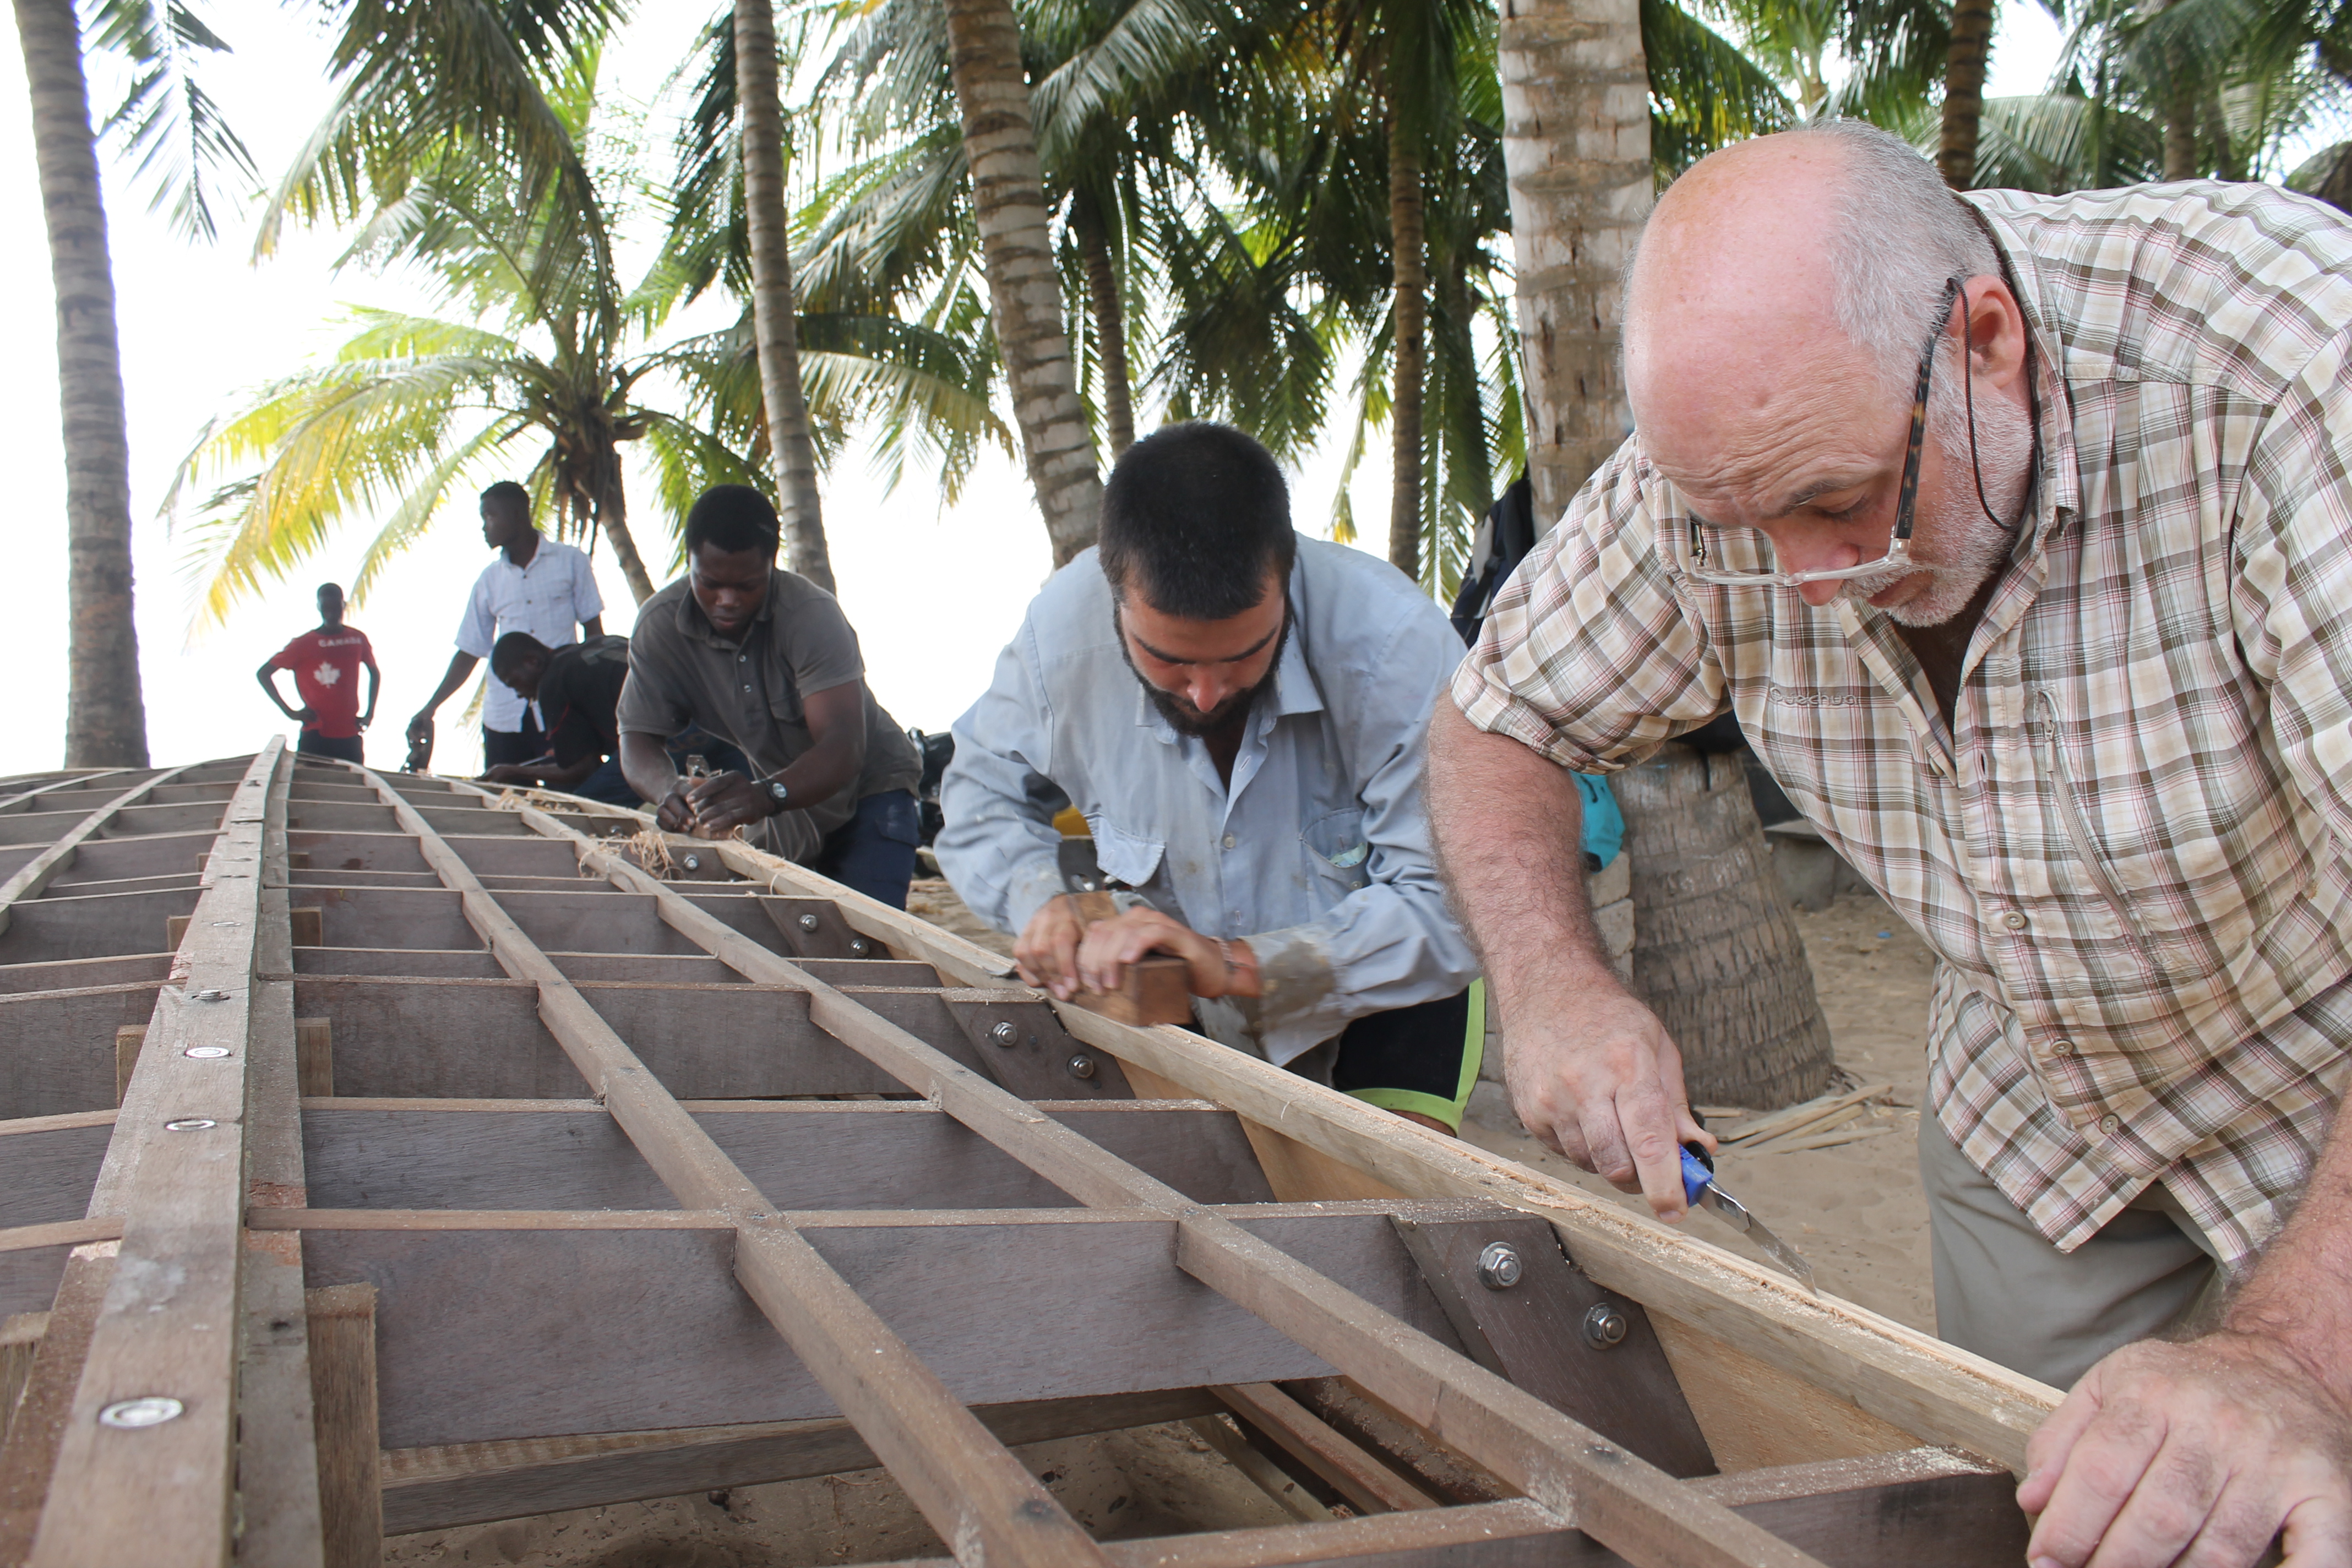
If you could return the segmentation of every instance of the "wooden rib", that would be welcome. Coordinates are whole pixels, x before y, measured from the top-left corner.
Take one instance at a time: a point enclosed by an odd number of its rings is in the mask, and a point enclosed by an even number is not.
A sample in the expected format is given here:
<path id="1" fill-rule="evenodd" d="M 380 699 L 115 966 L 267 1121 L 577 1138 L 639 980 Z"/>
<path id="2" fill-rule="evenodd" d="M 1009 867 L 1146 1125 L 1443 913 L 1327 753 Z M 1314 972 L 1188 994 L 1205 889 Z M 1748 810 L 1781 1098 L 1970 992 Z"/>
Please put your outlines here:
<path id="1" fill-rule="evenodd" d="M 1325 1424 L 1274 1384 L 1223 1385 L 1212 1390 L 1239 1418 L 1244 1419 L 1342 1494 L 1351 1504 L 1365 1512 L 1404 1511 L 1438 1507 L 1436 1500 L 1350 1440 Z"/>
<path id="2" fill-rule="evenodd" d="M 510 973 L 539 986 L 541 1017 L 612 1115 L 683 1205 L 721 1211 L 737 1229 L 737 1279 L 960 1558 L 967 1563 L 1104 1564 L 1102 1552 L 1053 1497 L 919 1359 L 735 1166 L 503 910 L 423 816 L 373 771 L 364 775 L 447 887 L 460 893 L 467 917 Z"/>
<path id="3" fill-rule="evenodd" d="M 154 774 L 94 810 L 0 885 L 0 933 L 6 931 L 16 902 L 38 897 L 56 875 L 69 867 L 81 843 L 100 832 L 115 815 L 143 799 L 149 793 L 199 764 L 186 764 Z"/>
<path id="4" fill-rule="evenodd" d="M 53 782 L 17 793 L 0 799 L 0 814 L 21 810 L 40 797 L 59 790 L 95 783 L 101 779 L 136 770 L 121 768 L 82 771 Z"/>
<path id="5" fill-rule="evenodd" d="M 1353 1099 L 1174 1027 L 1137 1028 L 1056 1003 L 1065 1028 L 1083 1042 L 1241 1114 L 1248 1124 L 1273 1129 L 1391 1192 L 1418 1198 L 1475 1197 L 1515 1206 L 1550 1220 L 1580 1268 L 1601 1286 L 1643 1302 L 1656 1316 L 1683 1321 L 1832 1399 L 1844 1402 L 1919 1439 L 1982 1454 L 2022 1475 L 2027 1440 L 2062 1398 L 2062 1392 L 1841 1299 L 1811 1296 L 1777 1272 L 1458 1140 L 1417 1129 Z M 735 842 L 716 845 L 724 864 L 784 895 L 834 897 L 852 930 L 932 962 L 947 976 L 977 985 L 1001 979 L 1004 960 L 820 876 Z"/>
<path id="6" fill-rule="evenodd" d="M 230 1558 L 237 1519 L 238 1386 L 248 1312 L 257 1302 L 244 1258 L 249 1124 L 269 1122 L 278 1109 L 265 1102 L 277 1064 L 254 974 L 265 910 L 262 876 L 270 806 L 290 773 L 282 740 L 274 740 L 253 762 L 226 804 L 207 885 L 181 958 L 184 986 L 164 988 L 98 1182 L 91 1212 L 124 1216 L 110 1280 L 95 1312 L 28 1561 L 37 1568 L 110 1563 L 216 1567 Z M 319 1554 L 314 1451 L 303 1401 L 299 1428 L 282 1411 L 264 1418 L 267 1461 L 295 1472 L 269 1489 L 262 1559 L 314 1562 Z M 119 1429 L 100 1424 L 100 1410 L 120 1400 L 150 1395 L 180 1400 L 184 1413 L 150 1428 Z M 293 1115 L 290 1027 L 285 1041 L 284 1113 Z M 207 1129 L 167 1131 L 167 1120 L 209 1119 Z M 201 1060 L 184 1053 L 196 1046 L 225 1048 L 225 1058 Z M 278 1391 L 263 1376 L 257 1402 L 275 1402 Z M 71 1338 L 70 1323 L 53 1328 L 52 1337 Z"/>
<path id="7" fill-rule="evenodd" d="M 665 922 L 751 980 L 802 986 L 809 992 L 811 1020 L 1089 1207 L 1151 1208 L 1178 1222 L 1178 1265 L 1350 1377 L 1402 1414 L 1504 1478 L 1562 1521 L 1569 1521 L 1638 1564 L 1814 1565 L 1816 1560 L 1681 1485 L 1638 1457 L 1328 1279 L 1214 1211 L 1200 1206 L 728 926 L 619 855 L 528 805 L 520 816 L 536 832 L 571 843 L 583 868 L 603 873 L 618 888 L 652 896 Z M 1097 1016 L 1073 1008 L 1064 1020 Z"/>

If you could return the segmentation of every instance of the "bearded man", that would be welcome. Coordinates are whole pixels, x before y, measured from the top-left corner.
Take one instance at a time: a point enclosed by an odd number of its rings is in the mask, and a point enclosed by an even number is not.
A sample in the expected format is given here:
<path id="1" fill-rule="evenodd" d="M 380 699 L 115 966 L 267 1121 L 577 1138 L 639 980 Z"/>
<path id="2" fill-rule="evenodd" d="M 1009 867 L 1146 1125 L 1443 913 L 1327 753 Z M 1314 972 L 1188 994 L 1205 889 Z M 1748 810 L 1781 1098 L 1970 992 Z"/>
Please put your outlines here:
<path id="1" fill-rule="evenodd" d="M 946 824 L 934 847 L 945 874 L 974 912 L 1012 932 L 1022 979 L 1066 999 L 1081 988 L 1116 990 L 1129 965 L 1154 950 L 1185 958 L 1199 1023 L 1213 1037 L 1427 1125 L 1456 1130 L 1483 1049 L 1484 1014 L 1471 990 L 1475 965 L 1438 888 L 1421 799 L 1425 724 L 1463 650 L 1444 614 L 1385 561 L 1293 532 L 1282 471 L 1259 443 L 1224 426 L 1196 422 L 1163 427 L 1123 454 L 1105 488 L 1099 543 L 1057 573 L 1032 604 L 987 692 L 954 726 L 955 751 L 940 795 Z M 1087 927 L 1066 892 L 1050 785 L 1066 793 L 1091 836 L 1097 870 L 1119 889 L 1120 914 Z M 1613 838 L 1614 806 L 1604 792 L 1600 826 Z"/>
<path id="2" fill-rule="evenodd" d="M 1837 123 L 1747 142 L 1700 163 L 1662 198 L 1628 278 L 1624 369 L 1636 426 L 1506 590 L 1433 724 L 1430 796 L 1443 861 L 1511 1027 L 1507 1073 L 1519 1117 L 1556 1149 L 1679 1218 L 1676 1143 L 1705 1137 L 1690 1117 L 1674 1041 L 1595 957 L 1576 871 L 1550 848 L 1576 800 L 1562 770 L 1620 768 L 1728 709 L 1794 803 L 1937 952 L 1921 1148 L 1943 1337 L 2074 1392 L 2034 1439 L 2022 1490 L 2036 1566 L 2249 1563 L 2284 1525 L 2295 1564 L 2351 1562 L 2352 1149 L 2329 1134 L 2352 1027 L 2352 486 L 2339 452 L 2352 425 L 2352 227 L 2333 209 L 2263 185 L 2179 184 L 2054 197 L 1949 192 L 1907 145 L 1865 126 Z"/>

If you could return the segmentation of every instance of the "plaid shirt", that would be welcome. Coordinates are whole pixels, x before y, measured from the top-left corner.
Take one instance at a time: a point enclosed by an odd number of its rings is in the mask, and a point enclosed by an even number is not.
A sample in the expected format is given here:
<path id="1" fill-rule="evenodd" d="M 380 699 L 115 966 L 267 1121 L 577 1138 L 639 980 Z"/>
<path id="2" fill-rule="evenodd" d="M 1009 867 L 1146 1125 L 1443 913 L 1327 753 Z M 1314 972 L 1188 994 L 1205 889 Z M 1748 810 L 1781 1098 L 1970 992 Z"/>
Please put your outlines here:
<path id="1" fill-rule="evenodd" d="M 2315 1162 L 2352 1063 L 2352 223 L 2315 201 L 2261 186 L 2199 183 L 2055 197 L 1974 193 L 2033 332 L 2041 463 L 2027 525 L 1966 656 L 1954 726 L 1947 726 L 1917 662 L 1887 618 L 1844 597 L 1813 609 L 1793 589 L 1706 586 L 1675 569 L 1685 505 L 1631 439 L 1591 481 L 1505 591 L 1453 689 L 1469 720 L 1582 772 L 1623 767 L 1727 708 L 1806 817 L 1923 935 L 1940 958 L 1930 1017 L 1931 1101 L 1958 1146 L 2057 1247 L 2071 1251 L 2153 1182 L 2162 1179 L 2235 1268 L 2276 1229 Z"/>

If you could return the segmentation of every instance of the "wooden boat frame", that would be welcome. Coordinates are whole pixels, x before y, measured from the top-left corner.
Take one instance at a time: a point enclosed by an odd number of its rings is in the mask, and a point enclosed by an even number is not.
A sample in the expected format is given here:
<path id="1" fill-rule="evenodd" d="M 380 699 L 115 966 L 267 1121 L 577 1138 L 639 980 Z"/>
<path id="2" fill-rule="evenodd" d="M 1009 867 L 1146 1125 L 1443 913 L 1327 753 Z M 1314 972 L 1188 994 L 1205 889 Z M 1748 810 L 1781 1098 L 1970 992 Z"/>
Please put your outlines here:
<path id="1" fill-rule="evenodd" d="M 1171 1026 L 1138 1028 L 1019 987 L 996 954 L 742 844 L 660 838 L 638 814 L 295 757 L 278 741 L 249 760 L 0 782 L 0 1305 L 1 1564 L 371 1563 L 396 1531 L 884 1464 L 964 1564 L 1801 1564 L 2014 1562 L 2023 1533 L 2008 1490 L 2054 1392 L 1526 1169 Z M 1302 1479 L 1340 1504 L 1314 1523 L 1121 1542 L 1093 1540 L 1007 1445 L 1217 1412 L 1234 1417 L 1239 1462 Z"/>

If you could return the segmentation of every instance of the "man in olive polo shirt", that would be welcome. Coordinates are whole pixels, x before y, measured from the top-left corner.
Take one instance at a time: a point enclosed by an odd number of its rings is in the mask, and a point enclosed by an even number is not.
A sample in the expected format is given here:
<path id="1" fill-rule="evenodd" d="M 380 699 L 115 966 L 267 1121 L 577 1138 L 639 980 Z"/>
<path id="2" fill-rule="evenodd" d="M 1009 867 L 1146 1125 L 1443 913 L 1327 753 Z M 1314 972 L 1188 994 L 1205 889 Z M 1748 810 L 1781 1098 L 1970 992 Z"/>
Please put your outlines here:
<path id="1" fill-rule="evenodd" d="M 689 573 L 643 605 L 631 637 L 630 669 L 618 709 L 622 766 L 633 789 L 655 805 L 662 827 L 715 839 L 742 826 L 748 841 L 902 909 L 919 843 L 920 758 L 912 742 L 867 690 L 856 637 L 832 595 L 775 564 L 780 523 L 772 504 L 750 486 L 726 485 L 705 491 L 690 510 L 684 533 Z M 698 780 L 677 775 L 664 742 L 690 722 L 731 740 L 751 760 L 753 775 L 729 771 Z"/>

